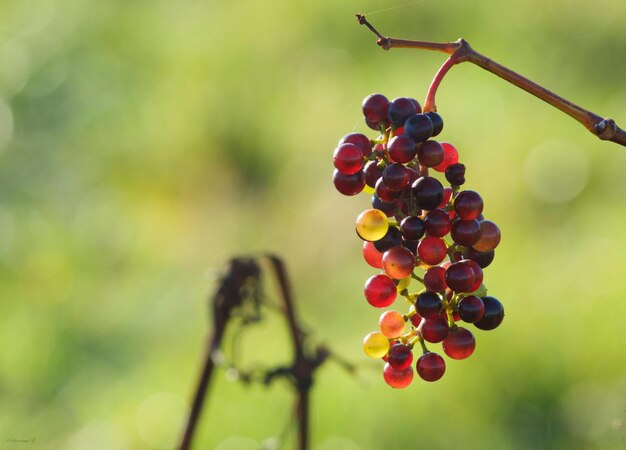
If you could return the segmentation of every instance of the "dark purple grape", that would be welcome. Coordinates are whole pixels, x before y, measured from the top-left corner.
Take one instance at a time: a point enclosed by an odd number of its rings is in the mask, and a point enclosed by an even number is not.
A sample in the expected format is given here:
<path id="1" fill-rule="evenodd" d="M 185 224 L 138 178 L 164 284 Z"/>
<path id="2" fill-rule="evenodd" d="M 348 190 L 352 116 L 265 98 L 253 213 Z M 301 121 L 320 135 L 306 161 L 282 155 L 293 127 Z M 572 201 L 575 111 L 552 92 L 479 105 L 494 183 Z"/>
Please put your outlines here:
<path id="1" fill-rule="evenodd" d="M 402 126 L 405 122 L 408 117 L 414 115 L 418 112 L 415 104 L 409 98 L 403 97 L 399 97 L 394 99 L 390 102 L 389 107 L 387 113 L 387 117 L 391 123 L 397 126 Z"/>
<path id="2" fill-rule="evenodd" d="M 423 277 L 424 281 L 424 286 L 430 291 L 439 292 L 443 292 L 446 290 L 447 286 L 445 279 L 446 268 L 439 266 L 434 266 L 427 269 Z"/>
<path id="3" fill-rule="evenodd" d="M 449 214 L 445 210 L 437 208 L 429 211 L 424 220 L 424 223 L 426 234 L 430 236 L 440 237 L 444 237 L 450 232 L 452 224 Z"/>
<path id="4" fill-rule="evenodd" d="M 424 114 L 416 114 L 407 118 L 404 124 L 404 133 L 417 142 L 423 142 L 433 136 L 433 124 L 430 118 Z"/>
<path id="5" fill-rule="evenodd" d="M 480 237 L 480 225 L 477 219 L 467 220 L 456 219 L 452 224 L 451 235 L 454 242 L 462 246 L 470 247 L 478 241 Z"/>
<path id="6" fill-rule="evenodd" d="M 355 133 L 350 133 L 346 135 L 339 141 L 339 145 L 346 143 L 350 143 L 360 148 L 362 152 L 364 157 L 369 156 L 372 151 L 372 143 L 367 136 L 361 133 Z"/>
<path id="7" fill-rule="evenodd" d="M 461 262 L 457 262 L 452 264 L 447 268 L 445 277 L 447 286 L 455 292 L 471 292 L 471 289 L 475 281 L 475 274 L 471 267 Z"/>
<path id="8" fill-rule="evenodd" d="M 410 348 L 406 345 L 402 344 L 394 344 L 390 349 L 387 356 L 387 361 L 389 365 L 396 369 L 400 370 L 405 369 L 411 366 L 413 358 L 412 352 Z"/>
<path id="9" fill-rule="evenodd" d="M 504 307 L 496 297 L 487 296 L 482 298 L 485 309 L 483 318 L 473 324 L 478 328 L 484 330 L 492 330 L 498 327 L 504 319 Z"/>
<path id="10" fill-rule="evenodd" d="M 442 306 L 442 301 L 438 294 L 434 292 L 429 291 L 425 291 L 418 295 L 415 306 L 417 311 L 420 316 L 426 319 L 433 319 L 438 317 Z"/>
<path id="11" fill-rule="evenodd" d="M 374 246 L 379 252 L 383 253 L 392 248 L 398 246 L 402 246 L 402 236 L 400 232 L 397 227 L 390 226 L 387 232 L 384 237 L 377 241 L 374 241 Z"/>
<path id="12" fill-rule="evenodd" d="M 383 94 L 371 94 L 363 100 L 362 107 L 363 114 L 366 120 L 374 124 L 387 120 L 387 114 L 389 106 L 389 101 Z"/>
<path id="13" fill-rule="evenodd" d="M 417 114 L 422 112 L 422 110 L 421 106 L 417 100 L 413 98 L 409 98 L 410 101 L 415 105 Z"/>
<path id="14" fill-rule="evenodd" d="M 405 134 L 401 134 L 394 137 L 389 141 L 388 149 L 389 155 L 393 161 L 400 163 L 407 163 L 413 159 L 418 151 L 415 142 L 410 137 Z"/>
<path id="15" fill-rule="evenodd" d="M 378 132 L 382 132 L 389 127 L 389 125 L 387 121 L 375 122 L 369 121 L 367 118 L 365 121 L 367 126 L 371 129 L 376 131 Z"/>
<path id="16" fill-rule="evenodd" d="M 404 219 L 400 224 L 400 230 L 405 239 L 412 240 L 418 240 L 422 238 L 424 234 L 425 230 L 425 226 L 423 220 L 416 216 L 409 216 Z"/>
<path id="17" fill-rule="evenodd" d="M 419 172 L 412 168 L 407 166 L 406 168 L 409 174 L 410 178 L 410 184 L 412 185 L 416 180 L 420 178 Z"/>
<path id="18" fill-rule="evenodd" d="M 341 172 L 335 169 L 333 173 L 333 184 L 338 191 L 344 195 L 351 196 L 358 194 L 362 191 L 365 185 L 365 177 L 363 171 L 348 175 Z"/>
<path id="19" fill-rule="evenodd" d="M 466 169 L 464 165 L 460 163 L 456 163 L 448 166 L 445 170 L 445 176 L 448 182 L 453 186 L 462 186 L 465 182 L 465 173 Z"/>
<path id="20" fill-rule="evenodd" d="M 461 298 L 458 307 L 458 311 L 461 319 L 466 322 L 470 323 L 474 323 L 481 319 L 485 312 L 485 307 L 483 301 L 479 297 L 472 295 Z"/>
<path id="21" fill-rule="evenodd" d="M 467 253 L 467 258 L 476 262 L 477 262 L 480 267 L 484 269 L 490 265 L 494 259 L 495 255 L 494 249 L 488 252 L 479 252 L 472 248 L 470 248 Z"/>
<path id="22" fill-rule="evenodd" d="M 384 168 L 379 167 L 377 161 L 369 161 L 364 168 L 365 180 L 367 185 L 374 188 L 378 179 L 382 177 L 382 175 Z"/>
<path id="23" fill-rule="evenodd" d="M 385 168 L 383 172 L 382 179 L 385 185 L 389 190 L 396 191 L 400 191 L 409 186 L 410 176 L 405 166 L 399 163 L 392 163 Z"/>
<path id="24" fill-rule="evenodd" d="M 376 194 L 372 195 L 371 203 L 373 208 L 383 211 L 388 217 L 393 216 L 397 206 L 395 202 L 388 202 L 382 201 Z"/>
<path id="25" fill-rule="evenodd" d="M 433 137 L 439 135 L 443 129 L 443 125 L 444 125 L 442 117 L 437 113 L 435 112 L 429 112 L 424 114 L 428 116 L 431 121 L 433 125 L 433 131 L 432 135 Z"/>
<path id="26" fill-rule="evenodd" d="M 444 150 L 442 145 L 438 141 L 429 140 L 420 145 L 417 150 L 417 154 L 420 164 L 427 167 L 433 167 L 439 165 L 443 161 L 444 155 Z"/>
<path id="27" fill-rule="evenodd" d="M 402 246 L 406 248 L 412 252 L 413 254 L 417 254 L 417 247 L 419 243 L 419 240 L 409 240 L 403 239 L 402 242 Z"/>
<path id="28" fill-rule="evenodd" d="M 375 191 L 376 195 L 382 200 L 386 202 L 394 202 L 401 195 L 401 191 L 393 191 L 386 186 L 382 177 L 376 182 Z"/>
<path id="29" fill-rule="evenodd" d="M 443 201 L 444 191 L 442 184 L 435 178 L 426 176 L 420 178 L 413 183 L 412 188 L 413 197 L 418 208 L 425 210 L 431 210 L 436 208 Z"/>

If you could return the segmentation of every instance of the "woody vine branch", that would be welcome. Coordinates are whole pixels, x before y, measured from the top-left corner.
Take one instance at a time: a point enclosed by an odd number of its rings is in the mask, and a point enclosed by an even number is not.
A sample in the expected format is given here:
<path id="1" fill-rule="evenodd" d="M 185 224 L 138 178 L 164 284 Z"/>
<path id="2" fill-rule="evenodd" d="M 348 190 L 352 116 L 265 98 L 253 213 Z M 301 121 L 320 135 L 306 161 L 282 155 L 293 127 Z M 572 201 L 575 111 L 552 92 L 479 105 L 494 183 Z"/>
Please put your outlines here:
<path id="1" fill-rule="evenodd" d="M 494 74 L 553 106 L 579 122 L 589 131 L 600 139 L 614 142 L 626 147 L 626 132 L 616 124 L 613 119 L 602 117 L 577 105 L 474 50 L 466 40 L 460 38 L 457 42 L 443 43 L 397 39 L 383 36 L 369 23 L 364 15 L 356 14 L 359 23 L 370 29 L 378 38 L 377 44 L 387 51 L 393 48 L 408 48 L 439 51 L 450 55 L 436 74 L 429 88 L 424 105 L 424 112 L 437 111 L 435 98 L 438 87 L 449 70 L 454 66 L 463 62 L 470 62 Z"/>

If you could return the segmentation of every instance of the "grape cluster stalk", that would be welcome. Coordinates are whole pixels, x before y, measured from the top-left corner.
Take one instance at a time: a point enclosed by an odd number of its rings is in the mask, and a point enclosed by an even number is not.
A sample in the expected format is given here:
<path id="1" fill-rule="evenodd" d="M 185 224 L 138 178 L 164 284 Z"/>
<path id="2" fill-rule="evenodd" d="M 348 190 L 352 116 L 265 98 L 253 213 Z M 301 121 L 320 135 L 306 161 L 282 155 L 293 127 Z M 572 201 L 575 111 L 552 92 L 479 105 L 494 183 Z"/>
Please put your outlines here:
<path id="1" fill-rule="evenodd" d="M 419 377 L 428 382 L 439 380 L 444 374 L 447 366 L 441 354 L 429 350 L 427 344 L 441 343 L 443 351 L 449 358 L 459 360 L 468 358 L 475 351 L 476 341 L 469 324 L 481 330 L 494 330 L 504 319 L 503 305 L 497 298 L 488 295 L 483 279 L 483 270 L 492 263 L 502 235 L 497 225 L 483 216 L 483 199 L 476 191 L 460 189 L 465 183 L 465 166 L 459 162 L 458 150 L 452 144 L 434 140 L 443 131 L 443 119 L 436 111 L 423 112 L 419 103 L 413 98 L 399 97 L 389 101 L 383 94 L 372 94 L 363 99 L 362 110 L 367 126 L 378 133 L 374 140 L 361 133 L 349 133 L 340 140 L 333 156 L 334 167 L 333 184 L 341 194 L 351 196 L 364 192 L 371 195 L 371 208 L 363 211 L 356 219 L 356 233 L 363 241 L 363 257 L 368 265 L 381 271 L 366 280 L 364 291 L 365 300 L 373 307 L 384 309 L 391 307 L 400 295 L 408 301 L 408 309 L 403 313 L 390 308 L 380 315 L 378 329 L 366 335 L 362 345 L 367 356 L 384 360 L 383 376 L 386 383 L 393 388 L 406 388 L 414 378 L 413 352 L 418 343 L 421 351 L 414 366 Z M 435 176 L 429 175 L 429 169 L 445 177 L 446 186 Z"/>

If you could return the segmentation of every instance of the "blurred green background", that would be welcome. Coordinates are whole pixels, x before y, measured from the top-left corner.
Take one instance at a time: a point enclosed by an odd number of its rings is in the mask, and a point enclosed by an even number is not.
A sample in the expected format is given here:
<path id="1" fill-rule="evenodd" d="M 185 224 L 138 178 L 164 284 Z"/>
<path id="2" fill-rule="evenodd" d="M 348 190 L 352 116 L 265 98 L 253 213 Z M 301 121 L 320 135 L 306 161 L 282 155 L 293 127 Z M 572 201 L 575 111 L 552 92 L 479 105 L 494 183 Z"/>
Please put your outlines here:
<path id="1" fill-rule="evenodd" d="M 172 448 L 196 380 L 208 330 L 207 299 L 227 258 L 269 249 L 284 256 L 293 277 L 300 314 L 316 337 L 362 368 L 354 378 L 330 363 L 318 373 L 312 401 L 313 448 L 325 450 L 432 449 L 623 449 L 626 441 L 626 263 L 626 149 L 599 141 L 570 118 L 474 66 L 455 67 L 439 90 L 438 105 L 446 123 L 442 139 L 456 144 L 468 169 L 466 186 L 483 194 L 486 215 L 500 225 L 504 237 L 485 279 L 491 293 L 503 301 L 507 315 L 502 327 L 491 333 L 477 332 L 477 351 L 468 361 L 449 362 L 446 376 L 434 385 L 417 380 L 405 391 L 390 390 L 360 348 L 363 335 L 376 328 L 378 314 L 362 298 L 362 282 L 374 272 L 363 262 L 353 229 L 354 217 L 370 204 L 368 196 L 343 197 L 331 186 L 332 152 L 338 139 L 350 130 L 367 131 L 360 114 L 360 101 L 371 92 L 422 98 L 444 55 L 407 50 L 381 51 L 366 28 L 357 26 L 353 12 L 375 12 L 404 2 L 304 0 L 300 1 L 86 0 L 2 0 L 0 14 L 0 448 L 119 450 Z M 368 16 L 385 35 L 445 42 L 463 36 L 479 51 L 597 113 L 626 124 L 626 6 L 622 0 L 422 1 Z M 214 379 L 211 401 L 204 414 L 196 449 L 247 450 L 280 433 L 289 422 L 292 399 L 283 382 L 268 388 L 229 382 L 221 370 Z M 290 354 L 285 328 L 277 318 L 243 336 L 246 364 L 287 361 Z M 33 444 L 14 444 L 9 439 L 33 439 Z M 282 448 L 295 446 L 293 432 Z"/>

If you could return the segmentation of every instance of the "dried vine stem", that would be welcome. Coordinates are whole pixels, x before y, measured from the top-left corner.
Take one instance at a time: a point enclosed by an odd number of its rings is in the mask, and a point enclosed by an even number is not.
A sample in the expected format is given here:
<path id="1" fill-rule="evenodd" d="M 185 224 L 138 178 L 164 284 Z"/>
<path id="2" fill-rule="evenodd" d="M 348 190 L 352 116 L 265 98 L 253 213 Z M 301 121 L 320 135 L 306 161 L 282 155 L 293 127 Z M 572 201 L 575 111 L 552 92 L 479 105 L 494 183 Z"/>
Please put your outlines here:
<path id="1" fill-rule="evenodd" d="M 578 121 L 589 131 L 602 140 L 608 140 L 626 147 L 626 132 L 618 126 L 613 119 L 602 117 L 577 105 L 498 63 L 477 52 L 463 39 L 449 43 L 438 43 L 397 39 L 383 36 L 368 22 L 364 15 L 356 14 L 357 18 L 360 24 L 367 26 L 378 38 L 377 44 L 386 50 L 394 48 L 411 48 L 438 51 L 451 55 L 441 67 L 430 85 L 424 105 L 424 111 L 436 111 L 435 95 L 440 84 L 446 74 L 454 65 L 464 62 L 470 62 L 494 74 L 546 102 Z"/>
<path id="2" fill-rule="evenodd" d="M 226 272 L 221 279 L 216 293 L 211 301 L 213 316 L 213 327 L 204 357 L 204 362 L 193 399 L 192 406 L 178 450 L 190 450 L 204 404 L 206 400 L 210 383 L 228 323 L 232 321 L 238 309 L 244 308 L 259 291 L 260 279 L 265 261 L 269 266 L 266 271 L 273 273 L 280 293 L 281 313 L 285 316 L 293 345 L 293 358 L 290 365 L 267 370 L 262 378 L 263 382 L 267 384 L 276 379 L 284 377 L 290 381 L 296 395 L 294 415 L 298 425 L 298 450 L 306 450 L 310 449 L 309 422 L 309 398 L 313 383 L 313 376 L 316 370 L 331 357 L 348 371 L 353 371 L 353 367 L 333 353 L 324 345 L 312 345 L 307 335 L 303 330 L 296 313 L 291 287 L 285 265 L 278 256 L 270 254 L 259 258 L 249 257 L 232 258 Z"/>

